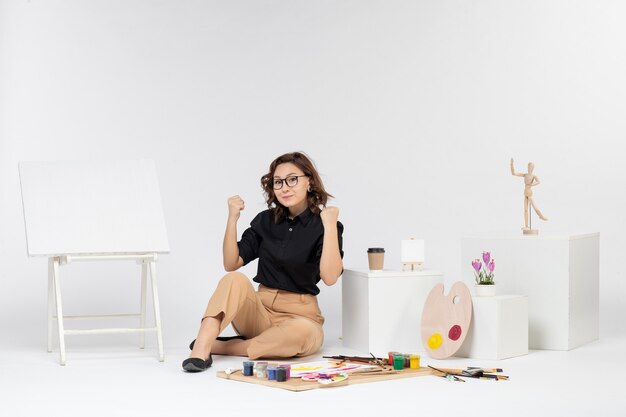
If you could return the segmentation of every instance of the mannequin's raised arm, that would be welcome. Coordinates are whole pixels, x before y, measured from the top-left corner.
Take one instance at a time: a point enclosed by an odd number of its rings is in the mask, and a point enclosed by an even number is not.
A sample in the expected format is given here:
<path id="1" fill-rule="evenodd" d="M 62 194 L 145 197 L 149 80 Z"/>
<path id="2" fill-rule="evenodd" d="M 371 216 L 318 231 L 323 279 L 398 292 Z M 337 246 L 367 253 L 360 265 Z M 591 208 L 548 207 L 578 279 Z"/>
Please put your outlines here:
<path id="1" fill-rule="evenodd" d="M 514 161 L 512 157 L 510 160 L 510 164 L 511 174 L 515 176 L 520 176 L 520 177 L 524 176 L 524 174 L 518 173 L 515 172 L 514 165 Z"/>

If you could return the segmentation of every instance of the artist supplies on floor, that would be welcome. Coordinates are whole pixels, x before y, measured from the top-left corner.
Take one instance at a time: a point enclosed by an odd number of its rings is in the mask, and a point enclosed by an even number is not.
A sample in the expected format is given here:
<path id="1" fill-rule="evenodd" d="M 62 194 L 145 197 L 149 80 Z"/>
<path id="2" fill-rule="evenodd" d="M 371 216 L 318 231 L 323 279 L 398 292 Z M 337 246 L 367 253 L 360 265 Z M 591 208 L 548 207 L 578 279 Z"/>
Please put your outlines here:
<path id="1" fill-rule="evenodd" d="M 354 362 L 338 360 L 329 360 L 305 363 L 277 364 L 261 361 L 257 362 L 245 361 L 242 369 L 228 369 L 215 373 L 218 377 L 240 382 L 244 382 L 295 391 L 301 391 L 329 387 L 333 387 L 372 382 L 432 375 L 433 371 L 428 368 L 409 369 L 395 370 L 386 363 L 388 359 L 374 358 L 367 358 L 371 363 L 365 363 L 361 357 L 361 361 Z M 272 379 L 274 366 L 276 379 Z M 284 380 L 281 369 L 285 368 Z M 285 365 L 291 365 L 290 369 Z"/>
<path id="2" fill-rule="evenodd" d="M 504 371 L 499 368 L 483 368 L 479 367 L 453 368 L 434 367 L 429 365 L 425 368 L 420 366 L 420 355 L 397 352 L 388 352 L 388 358 L 379 358 L 370 353 L 370 357 L 341 355 L 331 356 L 325 356 L 323 361 L 299 363 L 278 363 L 263 361 L 243 361 L 243 368 L 237 369 L 229 368 L 225 371 L 216 373 L 218 377 L 282 388 L 294 391 L 299 391 L 325 387 L 345 385 L 387 380 L 399 378 L 432 375 L 445 378 L 455 382 L 466 382 L 464 378 L 495 380 L 509 380 L 508 376 L 499 374 Z"/>

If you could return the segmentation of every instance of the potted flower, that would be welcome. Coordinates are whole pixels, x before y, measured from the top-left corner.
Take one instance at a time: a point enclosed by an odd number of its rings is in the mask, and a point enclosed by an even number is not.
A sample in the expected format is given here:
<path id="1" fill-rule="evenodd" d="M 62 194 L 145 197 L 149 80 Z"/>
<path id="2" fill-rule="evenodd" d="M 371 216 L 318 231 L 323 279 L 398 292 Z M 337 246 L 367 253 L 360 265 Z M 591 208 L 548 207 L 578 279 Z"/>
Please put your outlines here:
<path id="1" fill-rule="evenodd" d="M 490 252 L 484 251 L 483 250 L 482 259 L 476 259 L 472 261 L 472 266 L 474 270 L 475 279 L 476 283 L 475 288 L 477 296 L 494 296 L 496 293 L 494 278 L 495 260 L 491 256 Z"/>

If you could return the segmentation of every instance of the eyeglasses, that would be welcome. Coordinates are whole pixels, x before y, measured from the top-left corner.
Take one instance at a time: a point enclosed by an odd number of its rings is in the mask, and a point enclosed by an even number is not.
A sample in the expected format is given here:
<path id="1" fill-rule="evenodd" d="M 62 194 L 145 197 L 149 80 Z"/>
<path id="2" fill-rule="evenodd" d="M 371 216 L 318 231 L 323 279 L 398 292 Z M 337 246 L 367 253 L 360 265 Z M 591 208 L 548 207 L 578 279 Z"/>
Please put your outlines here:
<path id="1" fill-rule="evenodd" d="M 279 190 L 283 188 L 283 184 L 285 184 L 289 187 L 293 187 L 297 185 L 298 183 L 298 178 L 303 177 L 308 177 L 308 175 L 301 175 L 299 176 L 289 176 L 284 179 L 276 178 L 273 179 L 273 189 L 275 190 Z"/>

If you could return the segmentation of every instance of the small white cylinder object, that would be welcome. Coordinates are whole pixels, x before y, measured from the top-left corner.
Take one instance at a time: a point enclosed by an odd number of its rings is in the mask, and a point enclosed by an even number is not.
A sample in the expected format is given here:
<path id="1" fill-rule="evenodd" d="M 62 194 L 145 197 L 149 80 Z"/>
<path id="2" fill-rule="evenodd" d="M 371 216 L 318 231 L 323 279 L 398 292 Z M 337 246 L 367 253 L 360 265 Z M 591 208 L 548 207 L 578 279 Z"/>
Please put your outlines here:
<path id="1" fill-rule="evenodd" d="M 424 263 L 424 240 L 409 239 L 407 240 L 402 240 L 401 251 L 401 263 Z"/>

